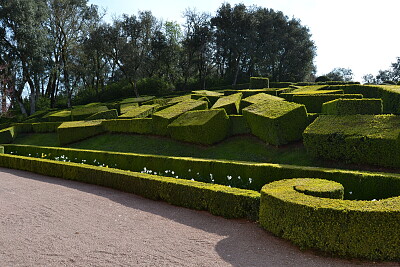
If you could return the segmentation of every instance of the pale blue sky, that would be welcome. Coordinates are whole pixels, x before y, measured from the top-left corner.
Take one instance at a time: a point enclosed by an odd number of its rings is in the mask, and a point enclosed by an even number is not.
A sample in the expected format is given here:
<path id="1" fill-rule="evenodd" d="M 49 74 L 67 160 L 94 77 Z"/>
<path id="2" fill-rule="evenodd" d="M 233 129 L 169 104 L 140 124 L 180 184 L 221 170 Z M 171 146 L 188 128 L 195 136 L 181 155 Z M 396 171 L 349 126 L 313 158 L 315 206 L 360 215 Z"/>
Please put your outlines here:
<path id="1" fill-rule="evenodd" d="M 313 39 L 317 47 L 317 55 L 315 62 L 317 69 L 317 75 L 325 74 L 337 67 L 351 68 L 355 75 L 355 80 L 361 81 L 363 75 L 369 73 L 376 75 L 380 69 L 388 69 L 391 62 L 395 61 L 396 57 L 400 57 L 400 35 L 397 30 L 400 26 L 399 16 L 400 0 L 382 0 L 378 1 L 366 0 L 261 0 L 243 0 L 241 1 L 226 1 L 233 5 L 237 3 L 243 3 L 247 6 L 254 5 L 279 10 L 290 17 L 294 16 L 302 21 L 303 25 L 309 27 Z M 112 16 L 118 16 L 122 14 L 136 14 L 140 10 L 149 10 L 158 18 L 183 23 L 182 14 L 186 8 L 194 8 L 198 11 L 214 14 L 224 1 L 207 0 L 191 1 L 179 0 L 169 1 L 147 0 L 143 1 L 133 0 L 89 0 L 89 4 L 95 4 L 107 10 L 106 20 L 111 21 Z"/>

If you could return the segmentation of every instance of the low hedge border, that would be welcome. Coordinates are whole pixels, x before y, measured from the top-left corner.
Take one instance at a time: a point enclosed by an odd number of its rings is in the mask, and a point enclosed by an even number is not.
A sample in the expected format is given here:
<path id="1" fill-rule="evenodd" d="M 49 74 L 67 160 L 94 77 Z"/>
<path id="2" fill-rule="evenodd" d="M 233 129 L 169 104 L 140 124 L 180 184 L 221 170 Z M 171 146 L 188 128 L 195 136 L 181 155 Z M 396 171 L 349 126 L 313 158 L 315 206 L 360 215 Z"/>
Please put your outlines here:
<path id="1" fill-rule="evenodd" d="M 67 148 L 47 147 L 24 145 L 4 144 L 5 153 L 9 154 L 17 152 L 18 155 L 36 155 L 48 154 L 59 157 L 63 156 L 73 159 L 84 159 L 88 162 L 92 162 L 97 161 L 123 170 L 140 171 L 145 167 L 150 170 L 160 173 L 164 173 L 167 171 L 174 171 L 174 176 L 181 178 L 207 181 L 212 173 L 215 184 L 227 184 L 230 175 L 230 182 L 232 186 L 259 191 L 266 184 L 276 180 L 305 177 L 310 178 L 320 178 L 335 181 L 340 183 L 346 188 L 345 195 L 345 199 L 381 199 L 400 195 L 400 175 L 393 173 L 364 172 L 334 169 L 266 163 L 259 163 L 219 160 L 214 160 L 183 157 L 173 157 L 153 155 L 75 149 Z M 252 183 L 243 183 L 250 178 L 252 179 Z"/>
<path id="2" fill-rule="evenodd" d="M 371 260 L 400 260 L 400 242 L 398 232 L 400 225 L 400 197 L 396 197 L 374 201 L 356 201 L 316 197 L 311 195 L 298 192 L 295 188 L 299 186 L 307 186 L 311 188 L 324 183 L 330 186 L 331 181 L 316 179 L 292 179 L 273 182 L 263 187 L 261 193 L 259 221 L 262 227 L 276 235 L 289 240 L 303 248 L 315 248 L 341 256 L 349 257 L 364 258 Z"/>
<path id="3" fill-rule="evenodd" d="M 212 214 L 222 216 L 228 218 L 246 218 L 255 222 L 258 218 L 260 195 L 257 191 L 246 190 L 219 185 L 203 183 L 194 181 L 159 176 L 142 173 L 132 172 L 115 169 L 68 162 L 60 162 L 44 159 L 33 158 L 3 154 L 0 154 L 0 166 L 10 168 L 17 169 L 60 178 L 88 183 L 107 187 L 139 195 L 150 199 L 159 200 L 163 200 L 171 204 L 188 208 L 200 210 L 207 210 Z"/>

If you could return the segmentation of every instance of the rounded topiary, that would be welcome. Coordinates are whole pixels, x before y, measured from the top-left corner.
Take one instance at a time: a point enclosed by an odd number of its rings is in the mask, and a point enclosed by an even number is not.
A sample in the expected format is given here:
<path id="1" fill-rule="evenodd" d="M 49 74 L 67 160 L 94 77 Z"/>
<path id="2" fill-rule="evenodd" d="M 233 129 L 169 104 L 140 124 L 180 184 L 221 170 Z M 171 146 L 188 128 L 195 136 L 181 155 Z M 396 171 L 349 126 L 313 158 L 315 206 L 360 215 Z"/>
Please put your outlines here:
<path id="1" fill-rule="evenodd" d="M 326 76 L 324 75 L 322 76 L 320 76 L 316 78 L 315 82 L 326 82 L 331 80 Z"/>

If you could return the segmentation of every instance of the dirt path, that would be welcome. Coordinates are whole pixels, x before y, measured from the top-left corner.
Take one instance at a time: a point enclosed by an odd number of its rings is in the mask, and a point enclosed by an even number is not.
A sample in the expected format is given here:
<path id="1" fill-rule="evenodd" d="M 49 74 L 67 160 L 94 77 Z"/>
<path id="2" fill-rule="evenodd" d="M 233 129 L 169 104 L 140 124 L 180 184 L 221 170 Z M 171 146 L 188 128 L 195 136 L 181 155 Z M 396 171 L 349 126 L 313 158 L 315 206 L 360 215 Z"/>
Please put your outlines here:
<path id="1" fill-rule="evenodd" d="M 97 186 L 43 176 L 21 171 L 0 168 L 0 266 L 247 266 L 399 266 L 394 263 L 376 263 L 336 259 L 322 256 L 309 251 L 303 252 L 289 243 L 273 236 L 259 228 L 257 224 L 241 220 L 229 220 L 203 212 L 172 206 L 166 203 L 149 200 L 133 195 Z"/>

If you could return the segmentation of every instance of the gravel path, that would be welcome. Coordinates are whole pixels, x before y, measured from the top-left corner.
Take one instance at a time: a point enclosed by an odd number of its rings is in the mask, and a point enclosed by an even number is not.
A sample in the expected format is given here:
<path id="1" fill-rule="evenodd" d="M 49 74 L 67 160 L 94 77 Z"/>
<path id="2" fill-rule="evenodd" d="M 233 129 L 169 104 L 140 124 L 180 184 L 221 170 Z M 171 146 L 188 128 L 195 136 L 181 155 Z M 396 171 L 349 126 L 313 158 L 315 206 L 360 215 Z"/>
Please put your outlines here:
<path id="1" fill-rule="evenodd" d="M 260 228 L 257 224 L 243 220 L 229 220 L 211 215 L 206 212 L 196 211 L 170 205 L 166 203 L 146 199 L 133 195 L 97 186 L 43 176 L 21 171 L 0 168 L 0 266 L 247 266 L 400 266 L 395 263 L 378 263 L 330 258 L 310 251 L 302 251 L 288 242 L 275 237 Z"/>

